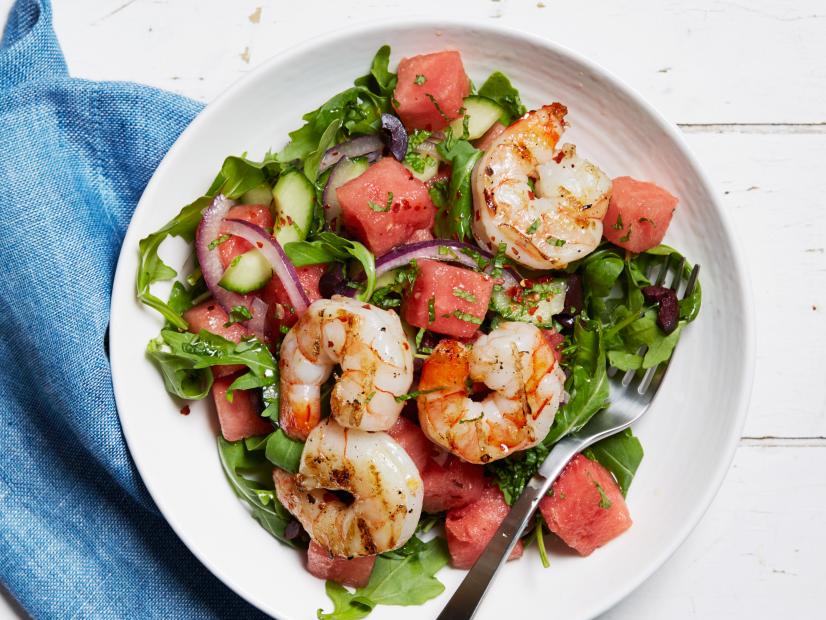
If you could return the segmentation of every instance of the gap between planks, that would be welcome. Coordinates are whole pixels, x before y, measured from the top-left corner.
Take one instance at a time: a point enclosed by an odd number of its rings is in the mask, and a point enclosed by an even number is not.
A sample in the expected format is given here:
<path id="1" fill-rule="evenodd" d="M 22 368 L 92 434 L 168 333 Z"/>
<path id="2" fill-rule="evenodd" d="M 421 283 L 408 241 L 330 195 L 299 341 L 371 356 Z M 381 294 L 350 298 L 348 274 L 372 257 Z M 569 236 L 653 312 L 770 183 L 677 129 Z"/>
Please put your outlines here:
<path id="1" fill-rule="evenodd" d="M 826 437 L 785 437 L 763 436 L 759 437 L 745 436 L 740 439 L 740 447 L 778 447 L 801 448 L 826 448 Z"/>
<path id="2" fill-rule="evenodd" d="M 691 123 L 677 123 L 678 127 L 685 133 L 709 133 L 730 134 L 735 133 L 744 134 L 826 134 L 826 122 L 817 122 L 815 123 L 731 123 L 713 124 Z"/>

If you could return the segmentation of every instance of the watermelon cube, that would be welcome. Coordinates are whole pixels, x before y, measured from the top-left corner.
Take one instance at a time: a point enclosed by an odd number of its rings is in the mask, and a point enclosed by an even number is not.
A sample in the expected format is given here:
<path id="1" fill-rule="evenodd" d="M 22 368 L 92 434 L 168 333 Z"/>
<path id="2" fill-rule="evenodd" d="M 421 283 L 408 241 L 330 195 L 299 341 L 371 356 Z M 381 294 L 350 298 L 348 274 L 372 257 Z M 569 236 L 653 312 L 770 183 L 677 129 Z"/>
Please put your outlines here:
<path id="1" fill-rule="evenodd" d="M 494 485 L 488 485 L 483 490 L 481 496 L 477 501 L 461 508 L 456 508 L 448 511 L 445 524 L 449 552 L 451 556 L 453 565 L 457 568 L 468 569 L 475 563 L 509 512 L 509 508 L 499 488 Z M 522 556 L 523 545 L 520 539 L 514 548 L 509 559 L 513 560 Z"/>
<path id="2" fill-rule="evenodd" d="M 261 406 L 259 397 L 257 392 L 252 390 L 234 390 L 232 403 L 226 399 L 227 389 L 234 380 L 236 376 L 224 376 L 215 379 L 212 389 L 212 393 L 217 411 L 222 434 L 227 441 L 235 441 L 249 437 L 268 434 L 274 430 L 272 423 L 260 416 Z"/>
<path id="3" fill-rule="evenodd" d="M 217 302 L 209 300 L 186 311 L 183 316 L 189 325 L 189 330 L 194 333 L 204 330 L 222 337 L 233 342 L 238 342 L 243 338 L 250 336 L 251 332 L 245 327 L 238 323 L 225 327 L 229 319 L 227 314 Z M 215 378 L 237 373 L 245 369 L 244 365 L 226 365 L 211 367 Z"/>
<path id="4" fill-rule="evenodd" d="M 394 425 L 387 432 L 392 438 L 398 442 L 411 458 L 419 471 L 423 472 L 427 466 L 433 452 L 439 449 L 424 435 L 419 425 L 402 416 L 400 416 Z"/>
<path id="5" fill-rule="evenodd" d="M 482 466 L 468 463 L 456 457 L 451 455 L 441 464 L 431 458 L 422 474 L 424 489 L 423 511 L 431 513 L 437 513 L 465 506 L 477 501 L 481 498 L 485 484 L 484 470 Z"/>
<path id="6" fill-rule="evenodd" d="M 268 205 L 236 205 L 230 209 L 225 219 L 236 219 L 245 221 L 266 229 L 273 229 L 273 218 Z M 225 270 L 235 257 L 252 249 L 253 245 L 241 237 L 231 236 L 218 246 L 219 256 Z M 227 234 L 222 228 L 221 233 Z"/>
<path id="7" fill-rule="evenodd" d="M 287 294 L 286 290 L 276 274 L 270 280 L 260 291 L 256 292 L 268 305 L 267 318 L 271 333 L 275 335 L 279 334 L 281 326 L 290 327 L 296 323 L 298 318 Z M 296 268 L 298 278 L 310 302 L 320 299 L 319 283 L 325 269 L 325 264 L 316 264 Z"/>
<path id="8" fill-rule="evenodd" d="M 585 557 L 628 529 L 632 523 L 628 509 L 620 489 L 609 471 L 600 464 L 580 454 L 570 461 L 552 487 L 554 493 L 540 500 L 539 508 L 550 529 L 568 545 Z"/>
<path id="9" fill-rule="evenodd" d="M 664 237 L 679 200 L 666 190 L 653 183 L 636 180 L 630 177 L 625 176 L 613 179 L 611 196 L 604 220 L 603 235 L 611 242 L 632 252 L 642 252 L 660 244 Z"/>
<path id="10" fill-rule="evenodd" d="M 336 191 L 342 210 L 342 220 L 346 229 L 377 255 L 383 254 L 396 246 L 407 242 L 416 231 L 433 227 L 436 210 L 425 184 L 417 179 L 400 163 L 392 157 L 384 157 L 371 166 L 361 175 L 339 187 Z"/>
<path id="11" fill-rule="evenodd" d="M 486 314 L 493 287 L 493 281 L 489 276 L 466 269 L 431 260 L 422 260 L 418 262 L 419 272 L 411 291 L 405 297 L 402 310 L 403 317 L 411 325 L 458 338 L 468 338 L 474 335 Z"/>
<path id="12" fill-rule="evenodd" d="M 332 556 L 329 551 L 314 541 L 311 541 L 307 551 L 307 571 L 321 579 L 334 581 L 340 584 L 357 588 L 366 586 L 368 582 L 377 556 L 368 556 L 348 559 Z"/>
<path id="13" fill-rule="evenodd" d="M 465 97 L 469 95 L 469 80 L 465 72 L 459 51 L 441 51 L 402 59 L 398 66 L 398 79 L 394 94 L 394 105 L 398 115 L 408 130 L 421 129 L 432 131 L 444 129 L 450 121 L 458 117 Z"/>

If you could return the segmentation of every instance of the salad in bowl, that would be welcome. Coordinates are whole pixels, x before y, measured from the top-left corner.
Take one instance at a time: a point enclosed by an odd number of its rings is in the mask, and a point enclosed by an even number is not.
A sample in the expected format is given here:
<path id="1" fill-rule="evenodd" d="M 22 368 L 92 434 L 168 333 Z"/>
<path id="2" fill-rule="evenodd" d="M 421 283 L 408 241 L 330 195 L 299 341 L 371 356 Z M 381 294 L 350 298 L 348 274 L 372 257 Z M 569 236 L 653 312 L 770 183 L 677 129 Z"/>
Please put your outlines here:
<path id="1" fill-rule="evenodd" d="M 679 200 L 665 188 L 629 176 L 610 177 L 565 137 L 567 107 L 560 101 L 527 111 L 510 79 L 496 71 L 478 86 L 467 77 L 459 50 L 444 50 L 406 58 L 391 72 L 389 46 L 377 51 L 367 74 L 308 114 L 284 147 L 255 162 L 242 155 L 228 155 L 211 186 L 164 227 L 140 241 L 137 297 L 162 315 L 166 324 L 146 348 L 170 394 L 185 401 L 212 399 L 220 428 L 217 447 L 228 483 L 268 533 L 306 556 L 307 571 L 326 581 L 333 608 L 319 618 L 363 618 L 377 605 L 419 605 L 443 592 L 436 573 L 443 567 L 470 568 L 553 445 L 608 407 L 608 367 L 640 372 L 670 358 L 684 326 L 700 312 L 700 286 L 679 302 L 676 290 L 652 284 L 651 275 L 678 251 L 662 243 Z M 533 543 L 547 565 L 544 537 L 551 533 L 584 557 L 626 531 L 633 523 L 624 497 L 644 454 L 639 440 L 628 431 L 600 442 L 572 460 L 541 503 L 534 524 L 513 551 L 514 561 Z M 151 284 L 179 276 L 157 253 L 169 235 L 191 240 L 194 267 L 175 282 L 166 302 L 151 292 Z"/>

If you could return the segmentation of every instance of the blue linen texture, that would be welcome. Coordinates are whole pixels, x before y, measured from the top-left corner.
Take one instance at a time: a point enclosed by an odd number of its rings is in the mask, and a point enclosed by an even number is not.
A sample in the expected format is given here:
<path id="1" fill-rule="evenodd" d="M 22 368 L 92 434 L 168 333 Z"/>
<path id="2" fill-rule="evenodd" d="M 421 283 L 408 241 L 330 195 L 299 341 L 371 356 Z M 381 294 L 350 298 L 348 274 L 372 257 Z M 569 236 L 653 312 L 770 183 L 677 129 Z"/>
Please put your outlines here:
<path id="1" fill-rule="evenodd" d="M 136 203 L 159 161 L 203 105 L 178 96 L 135 84 L 94 82 L 71 78 L 53 30 L 49 0 L 19 0 L 12 9 L 0 48 L 0 263 L 0 547 L 0 580 L 33 618 L 248 618 L 261 616 L 209 573 L 171 531 L 147 494 L 127 452 L 115 407 L 106 343 L 112 281 L 119 250 Z"/>

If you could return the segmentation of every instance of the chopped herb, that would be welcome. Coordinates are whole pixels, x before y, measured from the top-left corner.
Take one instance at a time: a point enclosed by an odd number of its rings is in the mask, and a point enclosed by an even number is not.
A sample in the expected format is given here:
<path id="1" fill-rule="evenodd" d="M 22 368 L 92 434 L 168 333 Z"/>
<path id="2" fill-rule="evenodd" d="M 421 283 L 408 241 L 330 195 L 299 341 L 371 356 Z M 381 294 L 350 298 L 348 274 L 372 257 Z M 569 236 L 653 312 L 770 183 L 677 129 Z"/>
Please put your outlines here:
<path id="1" fill-rule="evenodd" d="M 282 324 L 279 328 L 280 333 L 286 335 L 290 330 L 291 329 L 287 326 Z"/>
<path id="2" fill-rule="evenodd" d="M 443 111 L 433 95 L 429 93 L 425 93 L 425 95 L 433 104 L 442 118 L 448 122 L 451 120 Z M 450 128 L 446 132 L 446 141 L 447 139 L 447 134 Z"/>
<path id="3" fill-rule="evenodd" d="M 452 291 L 453 295 L 458 298 L 462 299 L 471 303 L 476 303 L 477 299 L 473 294 L 459 287 L 454 287 Z"/>
<path id="4" fill-rule="evenodd" d="M 368 404 L 376 394 L 376 391 L 371 391 L 367 396 L 365 400 L 365 404 Z"/>
<path id="5" fill-rule="evenodd" d="M 368 201 L 368 205 L 373 211 L 378 212 L 388 212 L 392 207 L 393 196 L 393 192 L 388 192 L 386 203 L 384 206 L 382 206 L 372 201 Z"/>
<path id="6" fill-rule="evenodd" d="M 426 330 L 425 328 L 420 328 L 417 333 L 415 338 L 415 342 L 416 350 L 418 351 L 421 347 L 421 343 Z"/>
<path id="7" fill-rule="evenodd" d="M 626 235 L 625 235 L 619 239 L 619 242 L 627 242 L 630 240 L 631 236 L 631 230 L 629 227 L 629 229 Z"/>
<path id="8" fill-rule="evenodd" d="M 546 240 L 548 244 L 558 247 L 561 247 L 565 245 L 566 241 L 562 239 L 560 239 L 553 237 L 548 237 Z"/>
<path id="9" fill-rule="evenodd" d="M 535 532 L 535 536 L 540 557 L 543 568 L 549 568 L 550 564 L 544 542 L 543 529 L 544 525 L 544 521 L 541 514 L 537 513 Z"/>
<path id="10" fill-rule="evenodd" d="M 616 222 L 610 227 L 615 230 L 622 230 L 624 227 L 621 216 L 621 214 L 618 214 Z"/>
<path id="11" fill-rule="evenodd" d="M 656 228 L 656 223 L 652 220 L 646 217 L 642 217 L 637 221 L 640 223 L 645 223 L 645 222 L 649 223 L 654 227 Z"/>
<path id="12" fill-rule="evenodd" d="M 484 418 L 484 413 L 480 413 L 477 417 L 473 418 L 465 419 L 460 420 L 459 423 L 461 424 L 479 421 L 480 420 Z"/>
<path id="13" fill-rule="evenodd" d="M 408 400 L 416 398 L 421 395 L 429 394 L 435 392 L 445 389 L 444 385 L 433 388 L 424 390 L 419 390 L 395 397 L 396 402 L 404 402 Z"/>
<path id="14" fill-rule="evenodd" d="M 462 248 L 461 251 L 462 253 L 471 258 L 476 262 L 478 270 L 483 271 L 491 262 L 481 254 L 472 248 Z"/>
<path id="15" fill-rule="evenodd" d="M 228 327 L 234 324 L 252 319 L 252 315 L 250 311 L 246 306 L 239 305 L 232 308 L 228 316 L 229 320 L 224 325 L 224 327 Z"/>
<path id="16" fill-rule="evenodd" d="M 493 268 L 490 275 L 494 278 L 500 278 L 506 259 L 506 255 L 507 245 L 503 242 L 498 245 L 497 251 L 492 261 Z"/>
<path id="17" fill-rule="evenodd" d="M 526 234 L 531 235 L 535 233 L 538 229 L 541 222 L 541 219 L 537 218 L 528 228 L 526 231 Z"/>
<path id="18" fill-rule="evenodd" d="M 470 314 L 457 309 L 451 314 L 442 315 L 446 318 L 452 316 L 463 321 L 477 325 L 481 325 L 482 319 Z"/>
<path id="19" fill-rule="evenodd" d="M 422 74 L 417 74 L 415 78 L 414 83 L 421 86 L 422 85 L 426 82 L 427 78 Z"/>
<path id="20" fill-rule="evenodd" d="M 218 246 L 229 240 L 231 235 L 227 234 L 223 234 L 216 238 L 208 244 L 208 250 L 214 250 Z"/>
<path id="21" fill-rule="evenodd" d="M 435 306 L 435 297 L 431 297 L 428 301 L 428 313 L 429 323 L 433 323 L 436 319 Z"/>
<path id="22" fill-rule="evenodd" d="M 445 256 L 449 256 L 453 258 L 459 258 L 456 254 L 450 247 L 446 246 L 439 246 L 438 251 L 439 255 Z"/>
<path id="23" fill-rule="evenodd" d="M 610 509 L 612 505 L 612 501 L 608 498 L 602 486 L 598 482 L 594 481 L 594 483 L 600 495 L 599 507 L 603 509 Z"/>

